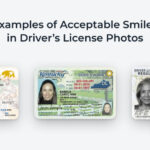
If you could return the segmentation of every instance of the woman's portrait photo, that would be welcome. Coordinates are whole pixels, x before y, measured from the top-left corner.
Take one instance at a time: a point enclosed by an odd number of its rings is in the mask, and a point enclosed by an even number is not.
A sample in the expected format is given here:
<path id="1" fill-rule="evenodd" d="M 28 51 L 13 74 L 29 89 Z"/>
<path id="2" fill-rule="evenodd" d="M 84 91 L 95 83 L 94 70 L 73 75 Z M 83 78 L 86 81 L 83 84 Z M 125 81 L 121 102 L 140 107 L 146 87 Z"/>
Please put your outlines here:
<path id="1" fill-rule="evenodd" d="M 38 104 L 57 104 L 57 99 L 56 88 L 54 84 L 51 80 L 46 80 L 42 82 L 39 93 L 39 99 Z"/>
<path id="2" fill-rule="evenodd" d="M 109 103 L 105 103 L 103 107 L 102 115 L 111 115 L 112 113 L 111 105 Z"/>
<path id="3" fill-rule="evenodd" d="M 135 106 L 135 109 L 138 110 L 146 110 L 150 109 L 150 78 L 147 78 L 143 80 L 138 84 L 136 92 L 136 96 L 138 103 L 139 104 Z"/>

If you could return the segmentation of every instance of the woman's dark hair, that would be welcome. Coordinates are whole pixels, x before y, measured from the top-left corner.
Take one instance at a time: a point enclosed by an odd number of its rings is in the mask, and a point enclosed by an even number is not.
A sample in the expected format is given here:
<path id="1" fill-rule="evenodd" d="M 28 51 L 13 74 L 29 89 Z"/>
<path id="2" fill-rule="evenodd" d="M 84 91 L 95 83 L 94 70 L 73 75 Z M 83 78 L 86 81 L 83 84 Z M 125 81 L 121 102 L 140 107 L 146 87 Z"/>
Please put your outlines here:
<path id="1" fill-rule="evenodd" d="M 40 88 L 39 95 L 39 99 L 38 104 L 45 104 L 44 101 L 44 99 L 42 93 L 42 89 L 45 84 L 50 83 L 53 87 L 54 92 L 53 97 L 51 103 L 52 104 L 57 104 L 57 99 L 56 88 L 54 84 L 51 80 L 47 80 L 43 81 L 43 82 Z"/>
<path id="2" fill-rule="evenodd" d="M 142 101 L 140 100 L 141 94 L 141 90 L 144 84 L 148 83 L 149 85 L 150 83 L 150 78 L 147 78 L 143 80 L 138 84 L 136 92 L 136 97 L 139 104 L 138 106 L 141 106 L 142 105 Z"/>
<path id="3" fill-rule="evenodd" d="M 112 113 L 112 111 L 110 103 L 105 103 L 103 107 L 102 115 L 111 115 Z M 109 105 L 110 106 L 110 110 L 109 113 L 106 113 L 105 110 L 104 110 L 106 105 Z"/>

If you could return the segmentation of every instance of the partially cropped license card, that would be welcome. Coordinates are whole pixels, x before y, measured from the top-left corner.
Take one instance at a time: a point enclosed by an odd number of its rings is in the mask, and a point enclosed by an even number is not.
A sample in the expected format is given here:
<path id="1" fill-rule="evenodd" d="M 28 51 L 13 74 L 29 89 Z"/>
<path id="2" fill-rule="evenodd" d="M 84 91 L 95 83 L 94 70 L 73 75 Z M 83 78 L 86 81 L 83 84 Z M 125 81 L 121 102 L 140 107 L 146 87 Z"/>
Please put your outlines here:
<path id="1" fill-rule="evenodd" d="M 116 90 L 115 83 L 115 72 L 113 69 L 97 68 L 41 68 L 35 72 L 35 114 L 37 118 L 42 119 L 111 119 L 115 117 L 116 111 L 116 105 L 115 94 Z"/>
<path id="2" fill-rule="evenodd" d="M 18 117 L 18 99 L 18 70 L 16 68 L 6 67 L 0 67 L 0 119 L 17 119 Z"/>
<path id="3" fill-rule="evenodd" d="M 134 119 L 150 119 L 150 68 L 135 68 L 134 70 L 133 68 L 132 79 L 132 115 Z"/>

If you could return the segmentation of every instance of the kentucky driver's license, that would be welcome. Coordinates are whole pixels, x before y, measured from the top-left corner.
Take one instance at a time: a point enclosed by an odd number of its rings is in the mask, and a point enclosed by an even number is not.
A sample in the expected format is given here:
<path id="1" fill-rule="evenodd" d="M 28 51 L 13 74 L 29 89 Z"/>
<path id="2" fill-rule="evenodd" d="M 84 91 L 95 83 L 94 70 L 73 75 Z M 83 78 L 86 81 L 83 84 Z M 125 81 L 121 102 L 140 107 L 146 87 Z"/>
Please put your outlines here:
<path id="1" fill-rule="evenodd" d="M 150 68 L 135 68 L 134 70 L 133 68 L 132 79 L 132 115 L 134 119 L 150 119 Z"/>
<path id="2" fill-rule="evenodd" d="M 18 117 L 19 112 L 18 107 L 18 81 L 19 83 L 18 74 L 18 70 L 16 68 L 6 67 L 0 67 L 0 119 L 17 119 Z"/>
<path id="3" fill-rule="evenodd" d="M 114 117 L 116 112 L 115 89 L 115 74 L 114 70 L 110 69 L 100 68 L 91 69 L 87 68 L 86 69 L 80 68 L 62 68 L 58 69 L 56 68 L 52 69 L 51 67 L 47 69 L 38 69 L 35 74 L 35 114 L 37 118 L 42 119 L 110 119 Z"/>

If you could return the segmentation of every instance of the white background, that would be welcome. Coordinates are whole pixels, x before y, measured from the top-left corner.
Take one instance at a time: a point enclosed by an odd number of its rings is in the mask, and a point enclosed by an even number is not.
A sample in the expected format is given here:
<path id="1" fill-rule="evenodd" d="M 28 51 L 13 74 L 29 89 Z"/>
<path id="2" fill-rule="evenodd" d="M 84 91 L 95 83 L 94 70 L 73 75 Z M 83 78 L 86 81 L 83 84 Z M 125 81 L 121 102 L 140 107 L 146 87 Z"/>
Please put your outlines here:
<path id="1" fill-rule="evenodd" d="M 150 66 L 150 46 L 149 42 L 150 36 L 150 30 L 136 30 L 128 31 L 129 33 L 140 34 L 144 34 L 144 42 L 142 43 L 87 43 L 58 43 L 6 43 L 6 36 L 7 30 L 4 31 L 0 30 L 0 66 L 11 66 L 18 67 L 20 74 L 20 116 L 18 120 L 14 121 L 0 121 L 0 150 L 21 150 L 32 149 L 39 150 L 44 149 L 71 150 L 84 149 L 88 150 L 95 149 L 109 149 L 120 150 L 133 149 L 140 150 L 149 148 L 150 130 L 150 121 L 136 121 L 131 118 L 131 73 L 132 67 L 138 66 Z M 34 108 L 34 102 L 33 98 L 34 88 L 34 78 L 33 74 L 35 69 L 43 66 L 89 66 L 114 67 L 117 72 L 117 114 L 116 119 L 112 120 L 38 120 L 33 116 Z M 57 20 L 84 21 L 102 21 L 103 19 L 121 21 L 127 19 L 131 21 L 140 21 L 141 19 L 145 19 L 149 21 L 149 1 L 131 0 L 76 0 L 73 1 L 69 0 L 44 0 L 40 1 L 36 0 L 15 0 L 11 1 L 7 0 L 0 0 L 0 21 L 27 21 L 31 19 L 35 21 L 50 21 Z M 11 33 L 19 34 L 22 30 L 11 30 Z M 123 34 L 123 30 L 119 30 L 119 34 Z M 32 33 L 36 31 L 31 30 L 27 31 Z M 41 30 L 41 34 L 45 32 Z M 83 33 L 83 31 L 77 31 Z"/>

